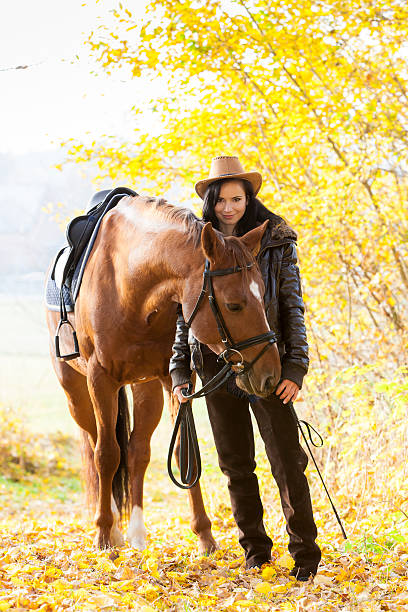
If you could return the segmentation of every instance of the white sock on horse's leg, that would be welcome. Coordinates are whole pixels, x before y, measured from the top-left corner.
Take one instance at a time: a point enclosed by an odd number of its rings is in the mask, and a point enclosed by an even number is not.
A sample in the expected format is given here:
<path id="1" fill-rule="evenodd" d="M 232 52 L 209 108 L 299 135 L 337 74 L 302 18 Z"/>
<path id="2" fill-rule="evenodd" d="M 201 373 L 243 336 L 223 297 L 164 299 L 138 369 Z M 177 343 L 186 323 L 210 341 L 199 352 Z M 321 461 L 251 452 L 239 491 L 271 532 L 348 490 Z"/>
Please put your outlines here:
<path id="1" fill-rule="evenodd" d="M 111 500 L 111 508 L 114 518 L 114 522 L 111 529 L 111 538 L 112 546 L 123 546 L 125 542 L 123 535 L 121 531 L 118 526 L 119 524 L 119 512 L 115 501 L 112 495 Z"/>
<path id="2" fill-rule="evenodd" d="M 131 546 L 139 550 L 143 550 L 147 548 L 146 539 L 146 531 L 144 523 L 143 515 L 143 511 L 140 507 L 135 505 L 132 510 L 127 533 L 127 538 Z"/>

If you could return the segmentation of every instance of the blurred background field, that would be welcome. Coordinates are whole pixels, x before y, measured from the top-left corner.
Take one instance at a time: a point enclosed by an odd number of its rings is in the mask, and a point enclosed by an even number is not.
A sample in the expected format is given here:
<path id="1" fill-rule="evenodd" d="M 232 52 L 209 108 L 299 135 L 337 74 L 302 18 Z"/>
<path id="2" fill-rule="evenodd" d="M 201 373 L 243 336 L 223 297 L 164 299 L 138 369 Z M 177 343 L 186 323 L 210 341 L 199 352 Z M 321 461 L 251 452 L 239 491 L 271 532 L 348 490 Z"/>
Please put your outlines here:
<path id="1" fill-rule="evenodd" d="M 26 296 L 12 297 L 2 295 L 0 299 L 0 311 L 2 346 L 4 347 L 0 355 L 1 382 L 0 389 L 0 403 L 5 407 L 10 407 L 23 418 L 29 429 L 37 432 L 54 433 L 59 431 L 73 435 L 75 431 L 74 423 L 65 404 L 65 395 L 54 374 L 49 356 L 48 336 L 44 313 L 44 307 L 41 297 Z"/>

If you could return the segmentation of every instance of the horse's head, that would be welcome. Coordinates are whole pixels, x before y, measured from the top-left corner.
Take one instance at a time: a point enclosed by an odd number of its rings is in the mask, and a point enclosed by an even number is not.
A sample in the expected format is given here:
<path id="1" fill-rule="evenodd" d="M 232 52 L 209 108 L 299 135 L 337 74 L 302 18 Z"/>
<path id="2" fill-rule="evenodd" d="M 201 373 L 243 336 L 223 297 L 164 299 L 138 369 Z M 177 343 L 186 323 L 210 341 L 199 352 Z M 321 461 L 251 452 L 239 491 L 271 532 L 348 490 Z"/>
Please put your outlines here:
<path id="1" fill-rule="evenodd" d="M 201 245 L 204 256 L 210 262 L 210 271 L 217 273 L 207 279 L 206 294 L 195 314 L 191 323 L 192 332 L 199 341 L 209 346 L 215 353 L 219 354 L 227 349 L 221 338 L 220 325 L 225 328 L 234 346 L 267 333 L 270 329 L 265 315 L 263 298 L 264 286 L 260 272 L 254 258 L 267 224 L 266 222 L 241 237 L 224 237 L 213 229 L 210 222 L 204 226 L 201 237 Z M 264 351 L 268 343 L 267 339 L 236 351 L 232 350 L 228 352 L 228 361 L 241 362 L 241 354 L 246 366 L 254 361 L 253 365 L 241 374 L 237 373 L 236 383 L 239 387 L 250 394 L 266 397 L 272 393 L 279 381 L 281 370 L 279 354 L 276 344 L 272 344 Z M 193 270 L 186 280 L 183 298 L 183 311 L 186 321 L 191 317 L 203 286 L 202 259 L 199 268 Z M 211 287 L 211 282 L 216 304 L 212 308 L 208 299 Z"/>

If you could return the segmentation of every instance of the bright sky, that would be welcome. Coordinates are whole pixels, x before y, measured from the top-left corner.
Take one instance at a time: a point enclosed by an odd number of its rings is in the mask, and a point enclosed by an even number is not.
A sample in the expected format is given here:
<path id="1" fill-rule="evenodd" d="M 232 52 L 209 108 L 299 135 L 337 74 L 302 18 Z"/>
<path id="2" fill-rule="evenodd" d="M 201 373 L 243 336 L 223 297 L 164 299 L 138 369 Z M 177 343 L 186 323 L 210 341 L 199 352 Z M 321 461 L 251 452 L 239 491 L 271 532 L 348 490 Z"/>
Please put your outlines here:
<path id="1" fill-rule="evenodd" d="M 0 153 L 15 153 L 53 149 L 58 141 L 72 137 L 82 139 L 88 131 L 95 137 L 102 134 L 129 135 L 130 118 L 129 109 L 133 104 L 146 105 L 150 97 L 163 93 L 158 83 L 127 81 L 118 74 L 110 77 L 104 75 L 94 76 L 89 73 L 95 67 L 87 56 L 87 50 L 83 44 L 86 34 L 96 27 L 100 16 L 105 24 L 112 21 L 109 10 L 117 5 L 117 0 L 35 0 L 14 0 L 3 7 L 0 23 Z M 145 0 L 133 0 L 128 3 L 134 14 L 143 15 Z M 5 70 L 22 64 L 34 65 L 24 70 Z M 75 60 L 77 53 L 81 59 Z"/>

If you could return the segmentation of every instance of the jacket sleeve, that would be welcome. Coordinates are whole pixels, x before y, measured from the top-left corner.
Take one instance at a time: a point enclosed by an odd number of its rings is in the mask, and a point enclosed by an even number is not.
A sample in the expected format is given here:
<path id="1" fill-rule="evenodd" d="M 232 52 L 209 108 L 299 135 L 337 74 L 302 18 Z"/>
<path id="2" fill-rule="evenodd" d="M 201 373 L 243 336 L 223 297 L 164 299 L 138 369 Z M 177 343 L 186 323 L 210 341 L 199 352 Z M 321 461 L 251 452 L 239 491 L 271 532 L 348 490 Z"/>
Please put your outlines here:
<path id="1" fill-rule="evenodd" d="M 169 363 L 169 370 L 172 380 L 172 389 L 179 385 L 190 382 L 192 372 L 190 366 L 191 358 L 190 349 L 188 341 L 188 328 L 183 317 L 181 305 L 179 305 L 177 312 L 176 331 L 175 338 L 172 349 L 172 356 Z"/>
<path id="2" fill-rule="evenodd" d="M 285 352 L 282 358 L 282 379 L 287 379 L 293 381 L 301 388 L 309 366 L 308 347 L 304 317 L 304 305 L 301 287 L 299 270 L 297 264 L 297 256 L 295 244 L 291 243 L 284 248 L 279 284 L 279 300 L 280 324 L 282 335 L 285 345 Z"/>

